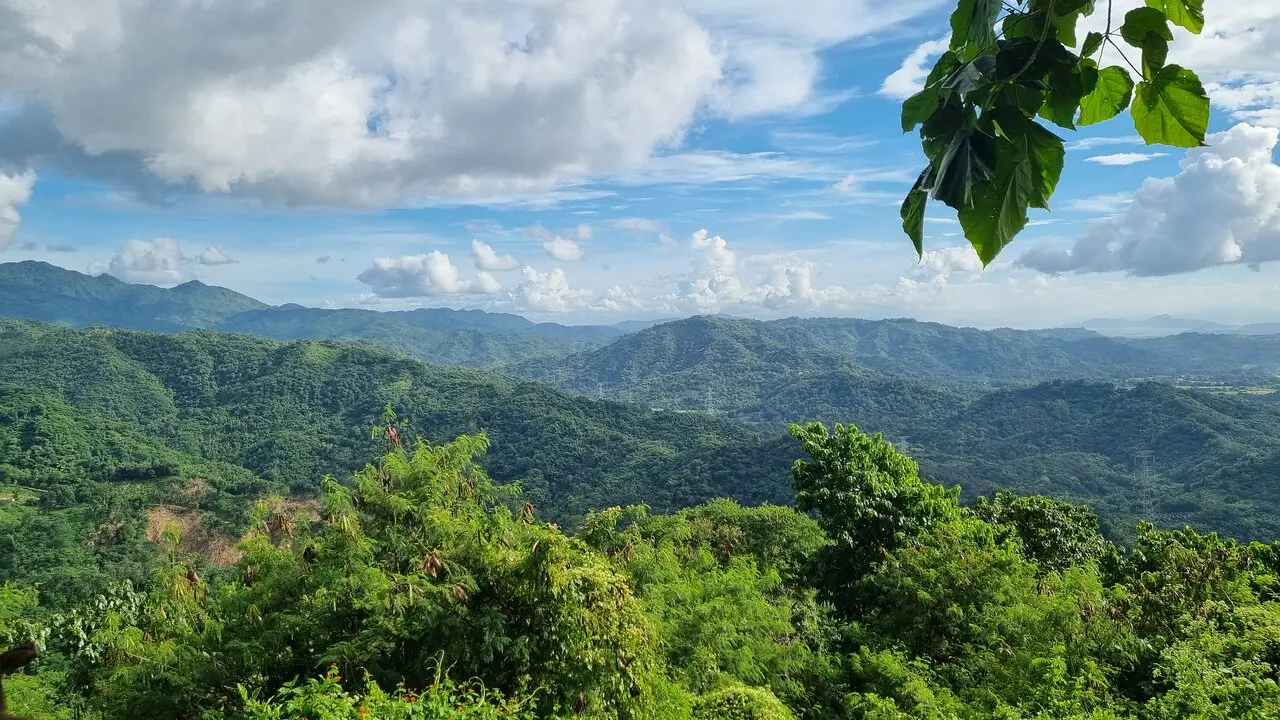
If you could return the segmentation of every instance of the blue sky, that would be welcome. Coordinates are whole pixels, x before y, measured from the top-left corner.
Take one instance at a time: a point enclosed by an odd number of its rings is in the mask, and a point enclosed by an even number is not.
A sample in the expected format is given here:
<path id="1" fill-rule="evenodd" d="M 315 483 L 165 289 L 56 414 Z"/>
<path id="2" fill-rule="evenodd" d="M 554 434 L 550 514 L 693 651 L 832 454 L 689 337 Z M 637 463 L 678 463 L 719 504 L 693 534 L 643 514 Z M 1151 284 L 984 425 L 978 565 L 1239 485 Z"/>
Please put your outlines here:
<path id="1" fill-rule="evenodd" d="M 1206 77 L 1214 100 L 1214 147 L 1192 153 L 1142 146 L 1124 117 L 1084 133 L 1063 133 L 1071 149 L 1053 213 L 1040 215 L 996 265 L 982 272 L 945 207 L 928 213 L 925 260 L 918 261 L 898 225 L 897 206 L 923 162 L 914 136 L 900 133 L 897 108 L 917 73 L 910 68 L 946 37 L 948 6 L 935 0 L 874 2 L 796 1 L 484 0 L 423 12 L 391 0 L 353 8 L 335 1 L 278 0 L 263 7 L 239 0 L 172 12 L 166 24 L 123 0 L 0 1 L 21 18 L 0 60 L 0 227 L 13 229 L 0 260 L 41 259 L 72 269 L 167 285 L 198 277 L 274 303 L 391 308 L 422 306 L 480 307 L 573 323 L 718 312 L 767 317 L 794 315 L 911 316 L 977 326 L 1071 324 L 1096 316 L 1139 317 L 1163 312 L 1231 321 L 1274 320 L 1280 240 L 1280 169 L 1274 162 L 1280 120 L 1280 9 L 1268 0 L 1208 0 L 1205 37 L 1179 39 L 1175 55 Z M 54 50 L 52 63 L 15 39 L 24 32 Z M 292 40 L 274 41 L 272 23 L 291 23 Z"/>

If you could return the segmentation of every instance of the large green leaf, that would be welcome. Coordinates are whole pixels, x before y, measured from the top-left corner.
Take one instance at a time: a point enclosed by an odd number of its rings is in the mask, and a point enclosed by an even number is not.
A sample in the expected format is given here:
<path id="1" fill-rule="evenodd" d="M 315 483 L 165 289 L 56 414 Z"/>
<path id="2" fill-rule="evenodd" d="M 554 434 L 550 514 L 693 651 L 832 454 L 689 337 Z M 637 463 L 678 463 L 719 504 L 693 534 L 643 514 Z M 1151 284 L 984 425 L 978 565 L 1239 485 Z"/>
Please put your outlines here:
<path id="1" fill-rule="evenodd" d="M 1102 33 L 1094 32 L 1090 32 L 1087 36 L 1081 51 L 1081 57 L 1085 58 L 1092 57 L 1102 45 L 1105 38 Z"/>
<path id="2" fill-rule="evenodd" d="M 915 185 L 905 198 L 900 211 L 904 231 L 911 238 L 918 255 L 923 255 L 923 229 L 924 219 L 928 198 L 928 192 L 923 188 L 930 172 L 927 168 L 919 177 Z"/>
<path id="3" fill-rule="evenodd" d="M 1142 47 L 1144 40 L 1148 34 L 1153 34 L 1167 41 L 1173 41 L 1173 36 L 1166 17 L 1162 11 L 1151 7 L 1143 7 L 1132 10 L 1126 14 L 1124 22 L 1120 29 L 1121 36 L 1127 42 L 1136 47 Z"/>
<path id="4" fill-rule="evenodd" d="M 1084 126 L 1100 123 L 1115 117 L 1131 102 L 1134 84 L 1126 69 L 1116 66 L 1110 66 L 1097 72 L 1096 82 L 1091 92 L 1081 100 L 1081 113 L 1078 124 Z"/>
<path id="5" fill-rule="evenodd" d="M 935 112 L 938 108 L 941 100 L 941 88 L 936 87 L 927 87 L 904 101 L 902 109 L 901 120 L 902 128 L 904 133 L 912 131 L 918 126 L 926 122 Z"/>
<path id="6" fill-rule="evenodd" d="M 973 206 L 959 211 L 959 219 L 966 237 L 977 252 L 984 265 L 989 265 L 1026 225 L 1028 221 L 1027 211 L 1035 191 L 1034 171 L 1026 152 L 1011 141 L 1001 138 L 998 142 L 996 171 L 991 179 L 973 187 Z"/>
<path id="7" fill-rule="evenodd" d="M 1162 11 L 1169 21 L 1198 35 L 1202 31 L 1205 22 L 1204 7 L 1204 0 L 1145 0 L 1148 6 Z"/>
<path id="8" fill-rule="evenodd" d="M 1030 206 L 1049 210 L 1049 201 L 1059 183 L 1065 163 L 1065 148 L 1063 139 L 1038 123 L 1025 117 L 1016 107 L 998 107 L 993 113 L 1002 134 L 1012 142 L 1015 148 L 1025 153 L 1024 159 L 1030 163 L 1032 172 L 1032 190 L 1029 200 Z M 998 149 L 1008 149 L 1007 145 L 999 145 Z"/>
<path id="9" fill-rule="evenodd" d="M 974 114 L 972 110 L 965 106 L 954 93 L 948 93 L 940 106 L 923 124 L 921 131 L 923 149 L 929 160 L 939 160 L 958 132 L 967 125 L 971 125 Z"/>
<path id="10" fill-rule="evenodd" d="M 1164 144 L 1186 148 L 1202 146 L 1208 125 L 1210 104 L 1207 94 L 1195 73 L 1177 65 L 1167 65 L 1151 80 L 1138 83 L 1131 110 L 1137 131 L 1148 144 Z"/>
<path id="11" fill-rule="evenodd" d="M 1063 128 L 1075 129 L 1075 118 L 1085 91 L 1080 69 L 1075 66 L 1063 66 L 1054 70 L 1050 77 L 1049 89 L 1044 104 L 1039 111 L 1039 115 Z"/>
<path id="12" fill-rule="evenodd" d="M 996 70 L 996 59 L 994 55 L 982 55 L 962 65 L 941 84 L 942 88 L 963 94 L 969 93 L 991 82 Z"/>
<path id="13" fill-rule="evenodd" d="M 994 45 L 996 40 L 994 26 L 1002 6 L 1001 0 L 959 0 L 957 7 L 951 17 L 950 23 L 952 28 L 951 49 L 958 50 L 968 45 L 982 48 Z"/>
<path id="14" fill-rule="evenodd" d="M 994 137 L 973 128 L 964 128 L 955 134 L 940 160 L 935 159 L 936 179 L 932 191 L 934 198 L 958 210 L 970 206 L 973 187 L 991 177 L 996 161 Z"/>
<path id="15" fill-rule="evenodd" d="M 995 80 L 1004 80 L 1016 77 L 1023 79 L 1041 79 L 1056 69 L 1075 66 L 1080 59 L 1058 40 L 1049 40 L 1042 44 L 1037 39 L 1027 38 L 1017 38 L 1010 40 L 1001 40 L 996 57 L 997 61 Z"/>

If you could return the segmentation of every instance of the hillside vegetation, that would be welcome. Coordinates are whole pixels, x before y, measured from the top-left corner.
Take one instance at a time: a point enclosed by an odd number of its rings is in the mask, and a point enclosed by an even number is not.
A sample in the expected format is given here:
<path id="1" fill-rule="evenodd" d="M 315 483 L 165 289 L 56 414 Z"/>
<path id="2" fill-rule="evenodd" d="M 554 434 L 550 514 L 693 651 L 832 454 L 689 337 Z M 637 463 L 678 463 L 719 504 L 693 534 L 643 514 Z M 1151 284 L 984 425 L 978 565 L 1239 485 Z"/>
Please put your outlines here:
<path id="1" fill-rule="evenodd" d="M 544 520 L 510 488 L 491 482 L 479 465 L 489 439 L 473 434 L 442 444 L 405 444 L 389 433 L 383 459 L 341 481 L 325 479 L 316 509 L 297 512 L 267 498 L 251 512 L 229 567 L 185 550 L 177 523 L 165 528 L 138 584 L 108 579 L 99 595 L 60 611 L 41 604 L 38 589 L 24 583 L 0 585 L 0 640 L 35 640 L 43 650 L 38 673 L 7 679 L 12 709 L 49 718 L 418 719 L 764 720 L 891 719 L 1181 720 L 1271 718 L 1280 701 L 1275 659 L 1280 648 L 1280 548 L 1141 526 L 1128 553 L 1105 541 L 1088 510 L 1041 498 L 999 494 L 965 510 L 955 491 L 921 480 L 911 459 L 853 428 L 793 427 L 806 452 L 791 477 L 799 510 L 716 501 L 664 516 L 640 506 L 608 507 L 586 516 L 571 535 Z"/>
<path id="2" fill-rule="evenodd" d="M 1003 487 L 1091 504 L 1120 538 L 1136 516 L 1174 527 L 1185 523 L 1247 539 L 1280 538 L 1272 468 L 1280 456 L 1280 407 L 1150 383 L 1127 389 L 1105 383 L 1068 381 L 1004 388 L 935 384 L 854 368 L 754 386 L 752 405 L 710 416 L 571 394 L 518 378 L 475 370 L 429 366 L 375 345 L 338 342 L 281 343 L 208 331 L 171 334 L 68 328 L 0 321 L 0 367 L 6 388 L 56 400 L 83 413 L 77 432 L 95 422 L 116 422 L 157 452 L 155 464 L 165 467 L 164 452 L 226 464 L 269 485 L 311 494 L 326 472 L 351 472 L 377 447 L 367 432 L 389 404 L 408 420 L 408 430 L 436 441 L 479 430 L 489 431 L 493 444 L 484 466 L 501 483 L 517 482 L 548 516 L 564 520 L 603 504 L 644 502 L 665 511 L 724 495 L 745 502 L 789 502 L 785 471 L 799 450 L 783 433 L 787 424 L 808 419 L 853 423 L 891 439 L 917 456 L 927 478 L 963 488 L 967 500 Z M 700 374 L 724 367 L 720 382 L 749 377 L 760 356 L 748 352 L 742 365 L 719 364 L 714 353 L 688 365 Z M 44 473 L 43 460 L 24 449 L 5 462 L 26 472 Z M 1136 475 L 1135 452 L 1152 451 L 1149 477 Z M 103 476 L 89 466 L 70 478 Z M 16 447 L 31 448 L 34 442 L 28 435 Z"/>
<path id="3" fill-rule="evenodd" d="M 606 501 L 647 503 L 666 510 L 729 494 L 748 502 L 787 500 L 786 471 L 794 455 L 793 445 L 778 435 L 771 441 L 723 420 L 691 414 L 663 413 L 575 396 L 524 380 L 472 370 L 429 366 L 393 351 L 374 346 L 336 342 L 279 343 L 243 336 L 205 331 L 165 334 L 98 329 L 78 330 L 22 322 L 0 321 L 0 372 L 7 387 L 37 389 L 101 418 L 127 424 L 155 442 L 178 453 L 233 464 L 298 492 L 313 492 L 326 472 L 347 473 L 359 468 L 378 445 L 368 432 L 389 404 L 409 420 L 408 430 L 437 441 L 484 429 L 494 440 L 485 468 L 503 482 L 520 482 L 532 499 L 555 517 L 569 518 Z"/>

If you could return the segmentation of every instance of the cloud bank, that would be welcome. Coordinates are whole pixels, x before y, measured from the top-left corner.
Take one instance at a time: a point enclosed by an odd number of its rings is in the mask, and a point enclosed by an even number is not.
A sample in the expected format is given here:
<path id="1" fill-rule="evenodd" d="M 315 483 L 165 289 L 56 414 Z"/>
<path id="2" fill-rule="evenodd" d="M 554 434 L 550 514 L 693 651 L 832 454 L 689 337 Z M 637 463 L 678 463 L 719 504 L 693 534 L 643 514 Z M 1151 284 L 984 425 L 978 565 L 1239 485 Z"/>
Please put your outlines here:
<path id="1" fill-rule="evenodd" d="M 1019 265 L 1047 273 L 1081 273 L 1121 271 L 1138 276 L 1158 276 L 1186 273 L 1222 265 L 1245 264 L 1255 267 L 1280 258 L 1280 167 L 1273 161 L 1280 129 L 1242 124 L 1207 139 L 1208 147 L 1188 151 L 1175 177 L 1147 179 L 1121 215 L 1092 222 L 1070 249 L 1042 245 L 1025 252 L 1018 261 Z"/>

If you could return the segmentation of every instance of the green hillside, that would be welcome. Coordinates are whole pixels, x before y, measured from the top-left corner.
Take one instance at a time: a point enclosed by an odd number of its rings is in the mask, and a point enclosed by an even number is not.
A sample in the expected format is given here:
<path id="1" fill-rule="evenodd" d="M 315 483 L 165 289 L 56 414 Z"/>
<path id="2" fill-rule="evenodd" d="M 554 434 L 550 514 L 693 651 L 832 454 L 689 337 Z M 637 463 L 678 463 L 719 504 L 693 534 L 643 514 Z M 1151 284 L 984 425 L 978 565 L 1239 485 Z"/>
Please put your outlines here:
<path id="1" fill-rule="evenodd" d="M 266 304 L 226 289 L 192 281 L 170 289 L 125 283 L 109 275 L 90 276 L 67 270 L 43 262 L 25 261 L 14 263 L 0 263 L 0 316 L 29 319 L 76 326 L 101 325 L 164 331 L 215 326 L 240 313 L 266 308 Z"/>
<path id="2" fill-rule="evenodd" d="M 613 335 L 588 329 L 576 334 L 573 328 L 558 326 L 563 332 L 551 331 L 523 320 L 523 324 L 484 322 L 470 316 L 464 324 L 450 315 L 418 313 L 388 313 L 353 309 L 335 310 L 283 306 L 239 314 L 218 325 L 216 329 L 280 340 L 327 339 L 365 340 L 402 351 L 427 363 L 479 367 L 497 367 L 533 358 L 556 357 L 596 347 Z M 480 325 L 484 330 L 469 325 Z"/>
<path id="3" fill-rule="evenodd" d="M 728 422 L 692 414 L 663 413 L 578 397 L 519 379 L 464 369 L 427 366 L 400 353 L 374 346 L 336 342 L 277 343 L 245 336 L 202 331 L 176 334 L 70 329 L 8 321 L 0 323 L 0 369 L 9 384 L 41 389 L 108 419 L 131 423 L 174 450 L 234 464 L 301 492 L 314 491 L 324 473 L 354 471 L 380 446 L 369 434 L 387 404 L 409 420 L 409 428 L 436 442 L 480 429 L 489 432 L 493 443 L 485 468 L 503 482 L 522 481 L 530 495 L 554 516 L 569 517 L 601 502 L 646 502 L 658 508 L 681 507 L 725 494 L 751 502 L 787 500 L 786 473 L 792 453 L 774 451 L 775 444 Z"/>
<path id="4" fill-rule="evenodd" d="M 109 275 L 91 276 L 39 262 L 0 263 L 0 317 L 35 320 L 80 327 L 93 325 L 159 331 L 215 329 L 281 340 L 312 339 L 366 340 L 397 349 L 429 363 L 491 368 L 536 358 L 557 357 L 600 346 L 624 334 L 624 330 L 608 326 L 570 326 L 534 322 L 512 314 L 438 308 L 396 312 L 376 312 L 367 310 L 307 308 L 295 305 L 273 307 L 230 290 L 192 281 L 167 290 L 150 285 L 125 283 Z"/>
<path id="5" fill-rule="evenodd" d="M 905 320 L 795 319 L 768 322 L 724 317 L 695 317 L 662 324 L 628 335 L 605 346 L 556 359 L 539 359 L 510 366 L 513 372 L 575 390 L 612 393 L 654 404 L 703 409 L 709 389 L 717 407 L 730 412 L 749 409 L 775 393 L 779 384 L 802 381 L 826 373 L 860 372 L 867 383 L 877 379 L 958 386 L 1023 384 L 1062 379 L 1125 380 L 1196 375 L 1233 382 L 1275 383 L 1275 376 L 1261 358 L 1270 356 L 1272 337 L 1239 337 L 1216 355 L 1196 335 L 1143 341 L 1118 340 L 1092 334 L 1004 330 L 986 331 Z"/>

